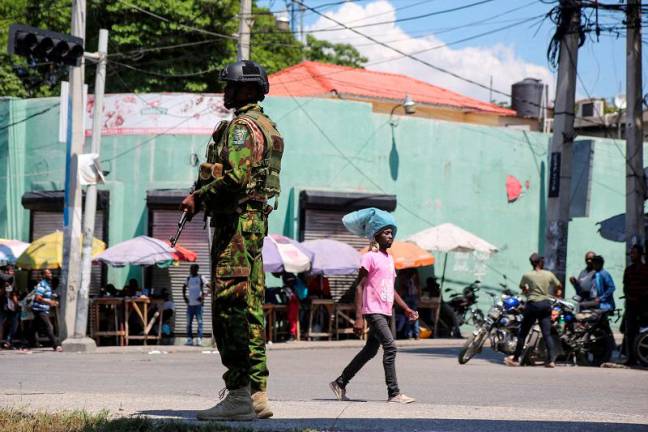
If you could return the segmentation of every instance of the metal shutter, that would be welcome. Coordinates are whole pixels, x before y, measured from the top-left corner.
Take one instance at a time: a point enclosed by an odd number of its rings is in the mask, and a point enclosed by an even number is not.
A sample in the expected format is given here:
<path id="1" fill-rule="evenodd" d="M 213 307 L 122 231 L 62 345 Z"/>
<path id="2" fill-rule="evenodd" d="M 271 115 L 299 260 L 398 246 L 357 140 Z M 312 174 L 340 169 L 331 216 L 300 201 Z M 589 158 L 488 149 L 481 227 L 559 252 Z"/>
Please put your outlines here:
<path id="1" fill-rule="evenodd" d="M 304 213 L 305 220 L 304 225 L 303 240 L 326 239 L 332 239 L 344 242 L 359 250 L 369 245 L 368 240 L 350 233 L 344 226 L 342 222 L 342 217 L 349 211 L 343 211 L 312 209 L 306 209 Z M 355 278 L 355 274 L 347 276 L 332 276 L 328 277 L 331 289 L 331 295 L 336 302 L 345 303 L 353 303 L 353 293 L 348 290 Z"/>
<path id="2" fill-rule="evenodd" d="M 31 241 L 52 233 L 57 230 L 63 231 L 63 212 L 58 212 L 35 210 L 31 210 Z M 90 291 L 90 296 L 97 296 L 102 283 L 103 270 L 101 264 L 92 264 Z M 105 241 L 104 230 L 104 214 L 103 210 L 97 210 L 95 220 L 95 230 L 94 237 Z"/>
<path id="3" fill-rule="evenodd" d="M 165 288 L 171 292 L 173 301 L 176 306 L 174 331 L 176 335 L 186 336 L 187 309 L 182 293 L 182 288 L 190 271 L 190 263 L 182 262 L 177 266 L 172 266 L 166 269 L 152 267 L 152 286 L 156 291 Z M 198 257 L 196 262 L 200 267 L 199 273 L 210 280 L 210 260 L 208 230 L 203 230 L 202 217 L 198 217 L 190 223 L 186 224 L 179 241 L 180 245 L 197 253 Z M 179 212 L 175 210 L 152 209 L 151 236 L 166 241 L 176 232 Z M 203 310 L 203 332 L 206 337 L 212 334 L 211 298 L 207 297 Z M 197 330 L 196 324 L 194 321 L 194 337 Z"/>

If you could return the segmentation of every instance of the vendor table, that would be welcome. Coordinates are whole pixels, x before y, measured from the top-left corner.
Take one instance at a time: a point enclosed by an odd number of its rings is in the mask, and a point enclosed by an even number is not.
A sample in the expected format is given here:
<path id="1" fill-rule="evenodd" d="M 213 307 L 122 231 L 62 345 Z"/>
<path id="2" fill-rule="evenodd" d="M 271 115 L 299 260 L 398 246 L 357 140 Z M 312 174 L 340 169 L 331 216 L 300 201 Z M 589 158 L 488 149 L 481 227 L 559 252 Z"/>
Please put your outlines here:
<path id="1" fill-rule="evenodd" d="M 99 346 L 101 337 L 112 336 L 116 337 L 119 345 L 123 346 L 126 344 L 124 323 L 122 319 L 121 312 L 123 308 L 124 302 L 123 298 L 108 297 L 94 298 L 91 303 L 91 309 L 90 313 L 91 319 L 91 336 Z M 102 312 L 112 313 L 112 317 L 114 321 L 114 325 L 113 329 L 101 329 L 101 320 Z"/>
<path id="2" fill-rule="evenodd" d="M 265 325 L 266 341 L 270 341 L 277 342 L 280 333 L 285 333 L 287 332 L 280 329 L 280 324 L 284 322 L 287 323 L 288 319 L 287 320 L 288 309 L 287 305 L 269 304 L 264 304 L 263 309 L 265 321 Z M 298 318 L 297 325 L 297 340 L 300 340 L 300 324 Z M 287 329 L 287 325 L 285 325 L 281 328 Z M 282 316 L 278 320 L 278 315 Z"/>
<path id="3" fill-rule="evenodd" d="M 124 299 L 124 305 L 125 343 L 128 345 L 129 340 L 143 340 L 146 346 L 148 340 L 155 340 L 159 342 L 162 336 L 162 327 L 161 323 L 162 317 L 162 308 L 164 303 L 164 299 L 155 299 L 143 296 L 141 297 L 128 297 Z M 130 335 L 129 322 L 130 316 L 135 311 L 135 316 L 139 319 L 138 324 L 142 325 L 142 334 L 136 335 Z M 152 327 L 158 322 L 156 334 L 151 334 Z M 149 311 L 155 310 L 153 315 L 149 318 Z"/>

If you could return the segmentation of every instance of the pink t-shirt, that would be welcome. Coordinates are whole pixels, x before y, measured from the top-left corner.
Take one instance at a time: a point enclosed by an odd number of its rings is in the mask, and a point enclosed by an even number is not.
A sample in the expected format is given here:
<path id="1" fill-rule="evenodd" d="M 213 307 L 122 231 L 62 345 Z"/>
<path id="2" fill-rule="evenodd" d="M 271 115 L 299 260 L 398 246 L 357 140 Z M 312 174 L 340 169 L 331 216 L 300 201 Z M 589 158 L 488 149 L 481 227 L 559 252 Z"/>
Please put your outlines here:
<path id="1" fill-rule="evenodd" d="M 362 256 L 361 266 L 367 270 L 368 274 L 364 285 L 362 314 L 381 314 L 391 316 L 394 299 L 394 284 L 396 273 L 393 259 L 391 255 L 383 253 L 379 251 L 370 251 Z"/>

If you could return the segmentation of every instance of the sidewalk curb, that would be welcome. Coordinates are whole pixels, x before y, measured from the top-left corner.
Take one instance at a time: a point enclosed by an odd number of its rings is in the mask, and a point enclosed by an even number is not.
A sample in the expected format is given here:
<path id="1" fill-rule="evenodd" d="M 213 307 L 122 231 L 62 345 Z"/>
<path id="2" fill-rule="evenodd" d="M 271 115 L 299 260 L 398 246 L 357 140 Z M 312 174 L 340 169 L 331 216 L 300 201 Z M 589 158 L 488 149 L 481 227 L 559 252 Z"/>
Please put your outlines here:
<path id="1" fill-rule="evenodd" d="M 116 354 L 137 353 L 160 354 L 176 354 L 180 353 L 184 354 L 189 353 L 218 354 L 217 348 L 211 345 L 198 347 L 194 346 L 174 345 L 136 345 L 123 347 L 115 346 L 98 347 L 94 353 L 87 353 L 88 355 L 101 354 Z M 317 350 L 326 349 L 338 349 L 343 348 L 358 349 L 365 345 L 365 341 L 361 340 L 345 340 L 341 341 L 301 341 L 277 343 L 270 343 L 266 345 L 267 351 Z M 397 340 L 396 343 L 399 348 L 458 348 L 462 346 L 465 340 L 461 339 L 431 339 L 427 340 Z"/>

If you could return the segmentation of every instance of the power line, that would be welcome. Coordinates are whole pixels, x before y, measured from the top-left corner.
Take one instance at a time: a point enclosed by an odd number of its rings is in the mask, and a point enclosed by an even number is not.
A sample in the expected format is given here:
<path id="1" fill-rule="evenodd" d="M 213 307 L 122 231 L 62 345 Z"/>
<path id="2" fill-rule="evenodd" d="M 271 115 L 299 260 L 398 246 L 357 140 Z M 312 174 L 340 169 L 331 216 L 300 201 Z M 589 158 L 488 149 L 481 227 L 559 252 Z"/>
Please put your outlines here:
<path id="1" fill-rule="evenodd" d="M 135 71 L 154 76 L 164 78 L 186 78 L 198 76 L 216 72 L 220 70 L 220 66 L 211 67 L 205 70 L 195 72 L 172 74 L 167 74 L 150 71 L 132 66 L 127 64 L 114 61 L 112 61 L 113 64 Z"/>
<path id="2" fill-rule="evenodd" d="M 171 24 L 175 24 L 179 26 L 195 32 L 201 33 L 213 36 L 220 38 L 232 40 L 237 40 L 237 37 L 220 33 L 214 32 L 200 28 L 180 23 L 174 22 L 167 18 L 130 3 L 124 0 L 117 0 L 118 2 L 123 4 L 131 8 L 162 21 Z"/>
<path id="3" fill-rule="evenodd" d="M 430 68 L 451 76 L 465 82 L 507 97 L 513 97 L 509 93 L 498 90 L 491 87 L 436 65 L 407 53 L 388 44 L 382 42 L 370 36 L 344 24 L 339 21 L 311 8 L 300 0 L 293 0 L 298 4 L 335 23 L 354 33 L 355 33 L 373 42 L 397 53 L 404 57 L 409 58 Z"/>
<path id="4" fill-rule="evenodd" d="M 393 43 L 408 40 L 425 38 L 434 35 L 434 36 L 479 25 L 499 24 L 513 21 L 517 21 L 517 18 L 497 22 L 493 20 L 516 11 L 524 9 L 537 3 L 537 0 L 532 0 L 532 1 L 524 5 L 481 19 L 460 25 L 451 27 L 446 27 L 435 30 L 426 29 L 424 34 L 421 36 L 403 38 L 389 41 L 385 41 L 385 43 Z M 358 47 L 374 45 L 374 43 L 367 43 L 363 44 L 353 44 L 354 47 Z M 411 36 L 413 33 L 409 33 Z M 534 17 L 529 17 L 530 19 Z"/>
<path id="5" fill-rule="evenodd" d="M 35 117 L 37 117 L 46 113 L 59 106 L 58 102 L 42 110 L 27 116 L 26 117 L 22 119 L 1 127 L 0 126 L 0 131 L 2 131 L 23 123 Z"/>
<path id="6" fill-rule="evenodd" d="M 383 12 L 356 19 L 351 21 L 348 21 L 347 24 L 362 21 L 380 16 L 382 16 L 414 7 L 421 5 L 421 4 L 430 3 L 438 0 L 422 0 L 424 1 L 419 1 L 412 4 L 398 7 L 392 9 L 386 12 Z"/>
<path id="7" fill-rule="evenodd" d="M 480 0 L 469 4 L 419 15 L 391 20 L 387 21 L 377 22 L 353 26 L 354 29 L 370 27 L 381 25 L 398 23 L 412 21 L 445 14 L 467 9 L 489 3 L 498 0 Z M 301 1 L 295 0 L 296 3 L 317 14 L 318 15 L 330 20 L 343 27 L 344 28 L 334 27 L 304 31 L 304 33 L 320 33 L 345 30 L 350 28 L 345 24 L 340 22 L 307 5 Z M 283 32 L 270 31 L 266 32 L 253 32 L 256 34 L 262 34 L 285 33 Z"/>
<path id="8" fill-rule="evenodd" d="M 494 19 L 525 8 L 535 4 L 537 0 L 534 0 L 526 4 L 503 12 L 486 18 L 464 24 L 459 26 L 443 28 L 437 31 L 431 31 L 427 30 L 424 35 L 414 38 L 409 37 L 404 39 L 385 41 L 385 43 L 390 43 L 399 42 L 405 40 L 418 39 L 462 29 L 475 26 L 481 24 L 497 24 L 497 22 L 487 22 Z M 219 42 L 221 39 L 216 38 L 199 41 L 162 46 L 139 48 L 128 51 L 108 53 L 108 57 L 134 57 L 149 52 L 154 52 L 179 48 L 184 48 Z M 295 47 L 299 42 L 292 43 L 262 42 L 255 43 L 255 46 L 288 46 Z M 374 45 L 374 42 L 363 44 L 353 44 L 355 48 L 360 47 Z M 507 23 L 513 21 L 517 21 L 517 19 L 509 19 L 498 23 Z M 460 43 L 455 41 L 448 44 Z M 528 17 L 529 20 L 537 17 Z"/>

